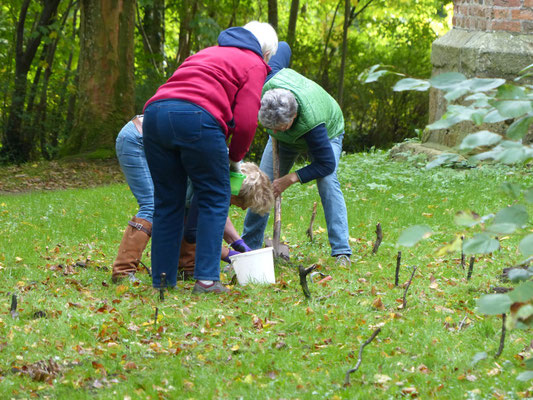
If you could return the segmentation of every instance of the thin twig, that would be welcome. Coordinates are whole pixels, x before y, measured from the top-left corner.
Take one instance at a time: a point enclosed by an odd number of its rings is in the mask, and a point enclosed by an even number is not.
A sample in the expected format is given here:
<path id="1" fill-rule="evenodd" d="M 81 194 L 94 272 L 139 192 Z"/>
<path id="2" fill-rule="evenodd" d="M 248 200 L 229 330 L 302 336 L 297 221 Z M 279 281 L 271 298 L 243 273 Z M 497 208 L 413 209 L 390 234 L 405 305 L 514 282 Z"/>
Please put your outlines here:
<path id="1" fill-rule="evenodd" d="M 356 366 L 353 368 L 347 371 L 345 377 L 344 387 L 346 387 L 350 385 L 350 374 L 356 371 L 357 371 L 361 364 L 362 360 L 362 353 L 365 346 L 372 342 L 375 338 L 380 332 L 382 328 L 377 328 L 372 334 L 369 339 L 366 340 L 361 346 L 359 350 L 358 360 Z"/>
<path id="2" fill-rule="evenodd" d="M 164 301 L 164 292 L 167 285 L 166 280 L 166 273 L 161 273 L 161 277 L 160 292 L 160 301 Z"/>
<path id="3" fill-rule="evenodd" d="M 465 236 L 461 236 L 461 241 L 462 239 L 461 246 L 461 266 L 464 271 L 465 268 L 465 255 L 463 251 L 464 237 Z"/>
<path id="4" fill-rule="evenodd" d="M 317 202 L 314 202 L 313 207 L 312 215 L 311 217 L 309 226 L 306 232 L 311 242 L 313 241 L 313 226 L 317 211 Z"/>
<path id="5" fill-rule="evenodd" d="M 458 330 L 461 330 L 467 318 L 467 315 L 465 315 L 465 316 L 461 322 L 460 323 L 458 327 Z"/>
<path id="6" fill-rule="evenodd" d="M 467 276 L 467 280 L 470 280 L 472 275 L 473 269 L 475 258 L 473 255 L 470 259 L 468 272 Z"/>
<path id="7" fill-rule="evenodd" d="M 154 323 L 154 327 L 158 326 L 157 325 L 158 313 L 158 307 L 156 307 L 155 310 Z"/>
<path id="8" fill-rule="evenodd" d="M 141 265 L 145 268 L 147 272 L 150 277 L 152 276 L 151 271 L 141 260 L 138 260 Z"/>
<path id="9" fill-rule="evenodd" d="M 406 299 L 407 293 L 411 284 L 413 278 L 417 268 L 418 267 L 414 266 L 413 269 L 411 276 L 408 282 L 404 292 L 403 299 L 403 303 L 402 309 L 405 309 L 406 307 Z"/>
<path id="10" fill-rule="evenodd" d="M 17 309 L 18 301 L 17 303 L 17 298 L 16 294 L 13 294 L 12 297 L 11 302 L 10 313 L 13 319 L 17 319 L 19 314 L 18 315 Z"/>
<path id="11" fill-rule="evenodd" d="M 307 275 L 317 268 L 317 264 L 313 264 L 313 265 L 307 268 L 303 267 L 303 265 L 299 265 L 298 268 L 300 280 L 300 283 L 302 287 L 303 291 L 304 294 L 307 299 L 311 298 L 311 295 L 308 287 L 307 280 Z"/>
<path id="12" fill-rule="evenodd" d="M 381 225 L 379 222 L 376 226 L 376 242 L 375 242 L 372 250 L 372 254 L 376 254 L 378 250 L 383 238 L 383 234 Z"/>
<path id="13" fill-rule="evenodd" d="M 399 283 L 399 274 L 401 262 L 401 251 L 399 251 L 397 257 L 396 267 L 395 274 L 395 286 L 397 287 Z"/>
<path id="14" fill-rule="evenodd" d="M 506 334 L 506 314 L 502 314 L 502 328 L 500 342 L 499 348 L 496 354 L 495 353 L 495 358 L 497 358 L 502 354 L 504 347 L 505 340 Z"/>

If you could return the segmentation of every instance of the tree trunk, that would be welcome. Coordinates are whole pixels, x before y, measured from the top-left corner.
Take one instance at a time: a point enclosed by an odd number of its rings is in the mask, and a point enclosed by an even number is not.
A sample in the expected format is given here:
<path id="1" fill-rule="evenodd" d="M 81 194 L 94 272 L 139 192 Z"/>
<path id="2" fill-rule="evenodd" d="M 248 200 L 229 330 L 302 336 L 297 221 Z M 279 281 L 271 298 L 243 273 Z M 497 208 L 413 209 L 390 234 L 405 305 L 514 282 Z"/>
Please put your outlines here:
<path id="1" fill-rule="evenodd" d="M 271 26 L 277 31 L 278 29 L 278 4 L 277 0 L 268 0 L 268 21 Z"/>
<path id="2" fill-rule="evenodd" d="M 144 8 L 144 16 L 140 27 L 142 32 L 145 51 L 152 55 L 153 62 L 155 67 L 160 74 L 164 74 L 164 67 L 165 55 L 164 51 L 165 35 L 165 27 L 164 23 L 165 13 L 165 0 L 153 0 L 151 4 L 149 2 Z"/>
<path id="3" fill-rule="evenodd" d="M 331 24 L 328 32 L 324 46 L 324 50 L 321 62 L 319 73 L 321 77 L 321 86 L 328 91 L 329 87 L 329 73 L 328 75 L 329 64 L 332 57 L 328 57 L 327 51 L 328 49 L 329 43 L 338 11 L 339 8 L 343 0 L 339 0 L 335 9 Z"/>
<path id="4" fill-rule="evenodd" d="M 292 50 L 294 45 L 295 39 L 296 25 L 298 16 L 299 6 L 299 0 L 292 0 L 291 3 L 290 13 L 288 27 L 287 38 L 287 42 L 291 48 Z"/>
<path id="5" fill-rule="evenodd" d="M 15 74 L 14 82 L 14 86 L 8 120 L 6 126 L 1 153 L 6 160 L 12 162 L 20 163 L 28 160 L 33 146 L 32 141 L 24 135 L 23 128 L 23 121 L 22 117 L 26 98 L 27 82 L 28 73 L 47 26 L 52 23 L 58 7 L 60 0 L 49 0 L 45 1 L 34 30 L 29 36 L 30 38 L 24 47 L 24 36 L 25 24 L 30 0 L 25 0 L 22 5 L 17 24 L 16 31 Z"/>
<path id="6" fill-rule="evenodd" d="M 130 0 L 116 0 L 111 2 L 106 0 L 82 0 L 80 4 L 81 13 L 80 28 L 80 51 L 78 71 L 78 93 L 73 132 L 69 136 L 61 154 L 74 154 L 103 149 L 113 150 L 116 135 L 121 128 L 134 114 L 134 48 L 135 2 Z"/>
<path id="7" fill-rule="evenodd" d="M 191 23 L 196 14 L 198 6 L 198 0 L 183 0 L 181 9 L 180 10 L 180 21 L 179 42 L 179 46 L 176 58 L 174 69 L 178 67 L 190 54 L 191 48 L 191 36 L 192 30 Z"/>
<path id="8" fill-rule="evenodd" d="M 343 29 L 342 54 L 341 52 L 341 65 L 339 75 L 339 80 L 337 96 L 337 100 L 341 108 L 343 107 L 343 93 L 344 83 L 345 69 L 347 53 L 347 39 L 348 31 L 350 23 L 350 17 L 351 7 L 350 0 L 345 0 L 344 24 Z"/>

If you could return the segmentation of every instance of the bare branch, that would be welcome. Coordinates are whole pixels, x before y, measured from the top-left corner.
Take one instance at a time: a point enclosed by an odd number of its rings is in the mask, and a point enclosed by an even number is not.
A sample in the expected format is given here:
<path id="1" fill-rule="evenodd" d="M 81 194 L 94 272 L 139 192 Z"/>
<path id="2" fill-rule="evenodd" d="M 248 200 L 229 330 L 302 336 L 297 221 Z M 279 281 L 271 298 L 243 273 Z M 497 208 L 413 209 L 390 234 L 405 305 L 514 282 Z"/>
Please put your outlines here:
<path id="1" fill-rule="evenodd" d="M 408 282 L 404 292 L 403 299 L 403 303 L 402 309 L 405 309 L 406 307 L 406 299 L 407 293 L 412 282 L 412 280 L 416 271 L 417 267 L 415 266 L 414 265 L 413 270 L 411 276 Z"/>
<path id="2" fill-rule="evenodd" d="M 350 374 L 356 371 L 357 371 L 361 364 L 362 360 L 362 353 L 365 346 L 372 342 L 375 338 L 380 332 L 382 328 L 377 328 L 372 334 L 369 339 L 366 340 L 361 346 L 359 350 L 358 360 L 356 366 L 353 368 L 347 371 L 345 377 L 344 387 L 346 387 L 350 385 Z"/>
<path id="3" fill-rule="evenodd" d="M 313 204 L 313 209 L 309 227 L 308 228 L 306 232 L 311 241 L 313 241 L 313 227 L 314 221 L 316 217 L 317 209 L 317 203 L 316 200 Z"/>
<path id="4" fill-rule="evenodd" d="M 307 275 L 317 268 L 317 264 L 314 264 L 310 267 L 306 268 L 301 265 L 298 266 L 300 281 L 303 291 L 304 294 L 307 299 L 311 298 L 311 295 L 308 287 L 307 280 Z"/>
<path id="5" fill-rule="evenodd" d="M 378 250 L 383 238 L 383 234 L 381 225 L 379 222 L 376 226 L 376 240 L 373 247 L 372 252 L 372 254 L 376 254 Z"/>

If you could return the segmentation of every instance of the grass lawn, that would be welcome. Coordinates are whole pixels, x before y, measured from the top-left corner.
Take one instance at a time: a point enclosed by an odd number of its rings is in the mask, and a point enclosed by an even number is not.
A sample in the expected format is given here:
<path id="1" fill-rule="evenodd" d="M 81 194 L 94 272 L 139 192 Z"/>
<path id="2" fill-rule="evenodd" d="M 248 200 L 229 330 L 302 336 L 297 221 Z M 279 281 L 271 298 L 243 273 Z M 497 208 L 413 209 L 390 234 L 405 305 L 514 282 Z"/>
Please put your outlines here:
<path id="1" fill-rule="evenodd" d="M 292 186 L 283 197 L 282 235 L 291 246 L 291 263 L 276 263 L 277 285 L 233 287 L 230 295 L 196 297 L 191 294 L 192 283 L 181 283 L 160 302 L 147 274 L 139 274 L 141 285 L 112 285 L 109 272 L 126 223 L 136 211 L 136 202 L 125 184 L 0 195 L 0 393 L 2 398 L 193 399 L 384 399 L 408 398 L 471 399 L 509 399 L 533 397 L 533 383 L 516 380 L 533 348 L 531 331 L 508 331 L 503 355 L 494 359 L 500 340 L 501 318 L 476 313 L 476 299 L 498 286 L 510 285 L 497 279 L 503 269 L 522 260 L 517 248 L 521 236 L 532 230 L 530 225 L 519 235 L 501 238 L 501 249 L 489 256 L 476 257 L 472 279 L 467 281 L 458 253 L 438 256 L 435 250 L 460 234 L 471 237 L 480 227 L 464 231 L 453 223 L 456 212 L 468 209 L 485 216 L 513 202 L 498 189 L 504 181 L 533 186 L 530 170 L 487 166 L 464 170 L 438 168 L 428 171 L 415 163 L 390 161 L 384 152 L 347 155 L 342 159 L 339 174 L 348 207 L 353 266 L 337 268 L 329 254 L 326 227 L 315 184 Z M 296 266 L 318 264 L 320 271 L 333 277 L 323 284 L 309 283 L 313 299 L 304 299 Z M 395 243 L 403 229 L 416 224 L 430 225 L 435 234 L 411 248 L 396 248 Z M 357 364 L 359 348 L 379 326 L 382 332 L 364 348 L 361 366 L 350 378 L 351 386 L 343 387 L 345 372 Z M 377 222 L 383 226 L 384 240 L 376 256 L 371 254 Z M 306 236 L 314 200 L 319 203 L 312 244 Z M 415 264 L 418 268 L 407 295 L 407 308 L 400 308 L 406 283 Z M 402 250 L 400 287 L 393 286 L 397 251 Z M 238 229 L 242 228 L 243 212 L 233 207 L 229 213 Z M 18 296 L 18 318 L 14 320 L 9 312 L 12 292 Z M 473 364 L 474 355 L 486 351 L 487 357 Z M 67 179 L 69 174 L 61 173 L 58 180 Z M 160 317 L 154 324 L 155 309 Z"/>

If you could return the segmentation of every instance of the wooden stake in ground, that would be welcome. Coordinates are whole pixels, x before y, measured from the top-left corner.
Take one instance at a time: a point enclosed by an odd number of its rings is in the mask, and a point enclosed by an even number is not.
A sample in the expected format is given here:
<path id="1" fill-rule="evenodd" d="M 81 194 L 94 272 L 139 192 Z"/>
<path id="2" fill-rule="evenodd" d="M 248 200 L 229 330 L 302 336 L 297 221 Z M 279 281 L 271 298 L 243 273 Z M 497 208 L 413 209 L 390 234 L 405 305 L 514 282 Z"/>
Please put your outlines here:
<path id="1" fill-rule="evenodd" d="M 164 292 L 167 285 L 166 278 L 166 273 L 161 273 L 160 293 L 160 301 L 164 301 Z"/>
<path id="2" fill-rule="evenodd" d="M 461 266 L 464 271 L 465 267 L 465 255 L 463 251 L 464 237 L 465 236 L 461 236 Z"/>
<path id="3" fill-rule="evenodd" d="M 502 314 L 502 328 L 500 342 L 499 348 L 496 354 L 495 353 L 495 358 L 498 358 L 502 353 L 504 348 L 504 344 L 506 335 L 506 314 Z"/>
<path id="4" fill-rule="evenodd" d="M 395 286 L 397 287 L 399 283 L 399 274 L 401 262 L 401 251 L 399 251 L 397 257 L 396 267 L 395 274 Z"/>
<path id="5" fill-rule="evenodd" d="M 304 294 L 307 299 L 311 298 L 311 295 L 308 287 L 307 280 L 307 275 L 317 268 L 317 267 L 316 263 L 310 267 L 306 268 L 301 265 L 298 266 L 300 281 L 303 291 Z"/>
<path id="6" fill-rule="evenodd" d="M 372 253 L 372 254 L 376 254 L 378 250 L 383 238 L 383 234 L 381 225 L 379 222 L 376 226 L 376 240 L 373 246 Z"/>
<path id="7" fill-rule="evenodd" d="M 16 294 L 13 294 L 12 297 L 10 311 L 10 313 L 13 319 L 17 319 L 19 315 L 17 311 L 17 304 L 18 306 L 17 298 Z"/>
<path id="8" fill-rule="evenodd" d="M 313 209 L 309 227 L 306 232 L 311 242 L 313 241 L 313 226 L 317 211 L 317 202 L 314 202 L 313 205 Z"/>
<path id="9" fill-rule="evenodd" d="M 157 326 L 158 312 L 158 307 L 155 308 L 154 322 L 154 326 Z"/>
<path id="10" fill-rule="evenodd" d="M 404 292 L 403 299 L 403 303 L 402 309 L 405 309 L 406 307 L 406 299 L 407 293 L 412 282 L 412 280 L 416 271 L 417 267 L 415 266 L 414 265 L 413 270 L 411 276 L 408 282 Z"/>
<path id="11" fill-rule="evenodd" d="M 473 255 L 470 259 L 468 272 L 467 276 L 467 280 L 470 280 L 472 275 L 474 263 L 475 262 L 475 258 Z"/>
<path id="12" fill-rule="evenodd" d="M 359 350 L 358 360 L 356 366 L 353 368 L 347 371 L 345 376 L 344 387 L 346 387 L 350 385 L 350 374 L 356 371 L 357 371 L 361 364 L 362 360 L 362 354 L 364 347 L 373 341 L 376 336 L 380 333 L 381 329 L 382 328 L 377 328 L 372 334 L 369 339 L 362 344 Z"/>

